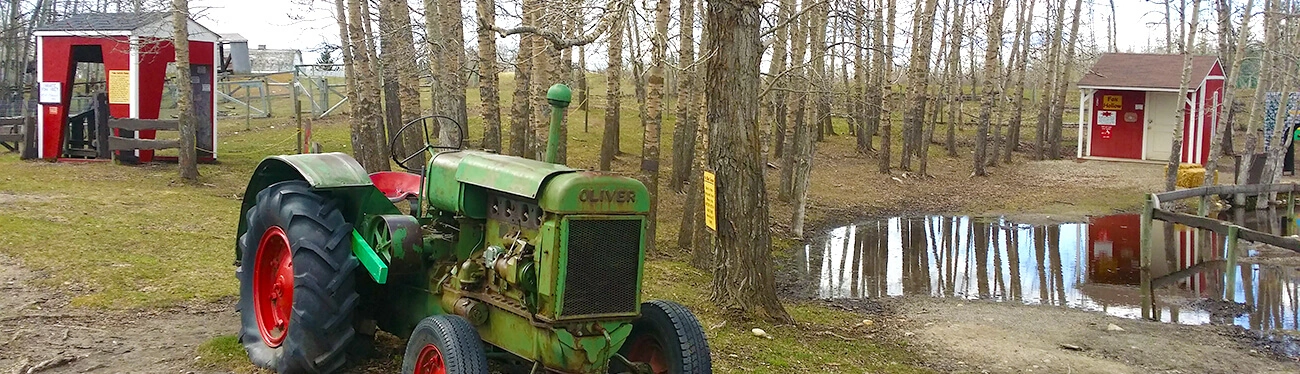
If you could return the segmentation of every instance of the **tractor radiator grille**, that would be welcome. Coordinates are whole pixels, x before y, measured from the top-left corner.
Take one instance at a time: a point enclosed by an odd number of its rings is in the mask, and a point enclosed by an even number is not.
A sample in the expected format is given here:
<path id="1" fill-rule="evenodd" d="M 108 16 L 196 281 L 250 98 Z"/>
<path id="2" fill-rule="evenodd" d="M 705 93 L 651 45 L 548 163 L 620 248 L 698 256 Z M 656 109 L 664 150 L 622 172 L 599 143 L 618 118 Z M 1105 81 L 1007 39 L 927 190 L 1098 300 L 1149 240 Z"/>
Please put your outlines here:
<path id="1" fill-rule="evenodd" d="M 638 278 L 639 256 L 641 248 L 642 220 L 573 220 L 569 221 L 566 278 L 562 309 L 562 316 L 625 313 L 635 313 L 638 300 Z"/>

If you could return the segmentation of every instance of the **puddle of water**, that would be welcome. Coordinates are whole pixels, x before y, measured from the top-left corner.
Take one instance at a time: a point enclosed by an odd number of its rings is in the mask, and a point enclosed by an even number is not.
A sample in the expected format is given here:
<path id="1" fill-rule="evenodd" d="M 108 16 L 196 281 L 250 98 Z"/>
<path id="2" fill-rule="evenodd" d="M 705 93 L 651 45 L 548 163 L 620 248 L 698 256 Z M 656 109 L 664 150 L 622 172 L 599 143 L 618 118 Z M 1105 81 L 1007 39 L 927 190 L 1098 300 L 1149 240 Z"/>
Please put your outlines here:
<path id="1" fill-rule="evenodd" d="M 1018 223 L 1006 219 L 941 216 L 895 219 L 834 228 L 824 240 L 807 246 L 792 259 L 802 292 L 822 298 L 861 298 L 917 295 L 1053 305 L 1095 311 L 1126 318 L 1140 318 L 1139 215 L 1129 214 L 1090 218 L 1089 222 L 1042 225 Z M 1254 330 L 1296 330 L 1300 314 L 1300 272 L 1290 267 L 1241 264 L 1235 279 L 1235 304 L 1215 302 L 1224 292 L 1225 278 L 1222 239 L 1214 233 L 1156 221 L 1153 231 L 1152 275 L 1159 277 L 1205 262 L 1211 262 L 1155 292 L 1161 321 L 1185 324 L 1233 324 Z M 1286 220 L 1250 213 L 1219 216 L 1252 229 L 1277 233 L 1294 230 Z"/>

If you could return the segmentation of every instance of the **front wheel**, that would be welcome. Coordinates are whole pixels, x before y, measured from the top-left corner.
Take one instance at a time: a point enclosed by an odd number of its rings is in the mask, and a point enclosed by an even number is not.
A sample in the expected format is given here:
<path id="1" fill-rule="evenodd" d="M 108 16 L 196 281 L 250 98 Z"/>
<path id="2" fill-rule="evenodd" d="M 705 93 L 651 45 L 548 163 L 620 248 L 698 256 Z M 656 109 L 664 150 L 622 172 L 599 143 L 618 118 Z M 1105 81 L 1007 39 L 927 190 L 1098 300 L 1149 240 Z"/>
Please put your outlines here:
<path id="1" fill-rule="evenodd" d="M 711 356 L 705 335 L 697 319 L 686 307 L 671 301 L 653 300 L 641 304 L 641 317 L 633 321 L 633 329 L 627 340 L 620 349 L 619 354 L 631 362 L 647 364 L 655 374 L 704 374 L 711 373 Z"/>
<path id="2" fill-rule="evenodd" d="M 436 315 L 424 318 L 414 330 L 407 344 L 403 361 L 402 373 L 409 374 L 488 374 L 488 365 L 486 355 L 478 333 L 468 321 L 461 317 L 453 315 Z"/>
<path id="3" fill-rule="evenodd" d="M 256 204 L 247 213 L 247 231 L 239 238 L 238 245 L 242 255 L 237 273 L 240 283 L 239 307 L 241 320 L 240 341 L 255 365 L 282 373 L 329 373 L 339 371 L 346 363 L 348 351 L 359 340 L 352 325 L 359 299 L 355 286 L 355 270 L 360 263 L 351 253 L 351 228 L 333 201 L 313 192 L 307 182 L 289 181 L 272 185 L 256 194 Z"/>

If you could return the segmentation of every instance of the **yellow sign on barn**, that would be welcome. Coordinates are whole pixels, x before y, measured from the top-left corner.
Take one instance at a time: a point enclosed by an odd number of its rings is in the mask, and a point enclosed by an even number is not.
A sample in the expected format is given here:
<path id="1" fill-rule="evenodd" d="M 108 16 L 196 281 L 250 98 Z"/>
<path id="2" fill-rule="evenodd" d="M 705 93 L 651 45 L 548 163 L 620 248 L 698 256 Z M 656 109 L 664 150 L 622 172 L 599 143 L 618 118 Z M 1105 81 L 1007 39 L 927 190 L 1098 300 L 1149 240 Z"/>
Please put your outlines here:
<path id="1" fill-rule="evenodd" d="M 716 198 L 716 177 L 714 173 L 706 171 L 703 174 L 704 211 L 705 223 L 706 227 L 715 232 L 717 231 Z"/>
<path id="2" fill-rule="evenodd" d="M 1102 110 L 1122 110 L 1123 106 L 1122 99 L 1122 95 L 1102 95 Z"/>
<path id="3" fill-rule="evenodd" d="M 108 73 L 108 100 L 110 104 L 130 104 L 130 72 L 127 70 L 110 70 Z"/>

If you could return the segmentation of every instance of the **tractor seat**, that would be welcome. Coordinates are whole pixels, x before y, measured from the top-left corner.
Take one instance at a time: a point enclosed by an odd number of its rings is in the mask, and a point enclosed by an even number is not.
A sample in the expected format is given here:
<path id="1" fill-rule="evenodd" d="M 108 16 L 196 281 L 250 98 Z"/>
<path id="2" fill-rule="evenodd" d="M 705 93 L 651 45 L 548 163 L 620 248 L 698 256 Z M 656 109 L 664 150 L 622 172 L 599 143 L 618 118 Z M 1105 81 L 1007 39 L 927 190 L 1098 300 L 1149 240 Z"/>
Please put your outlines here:
<path id="1" fill-rule="evenodd" d="M 418 198 L 420 191 L 422 177 L 417 174 L 405 172 L 383 171 L 369 174 L 369 176 L 374 186 L 381 191 L 388 200 L 395 203 L 405 200 Z"/>

